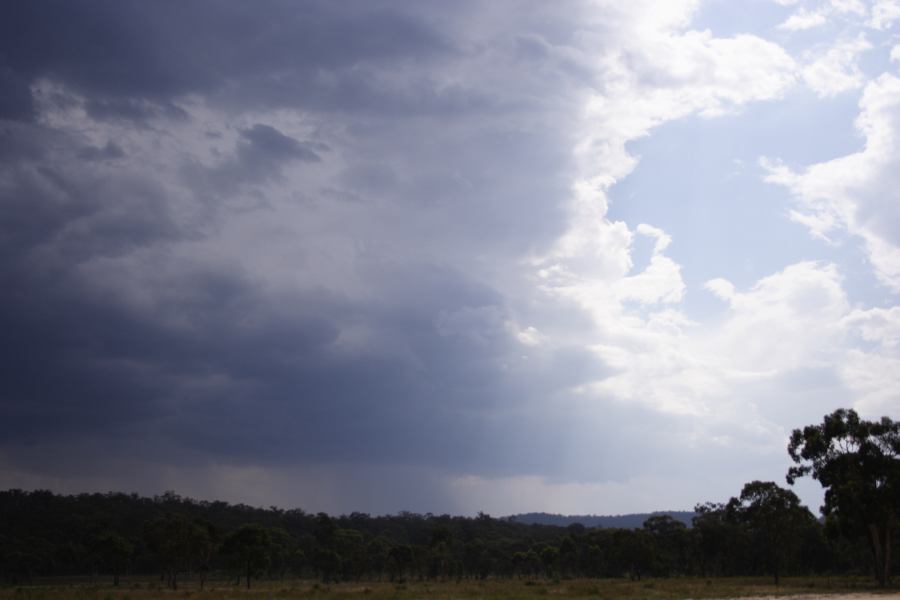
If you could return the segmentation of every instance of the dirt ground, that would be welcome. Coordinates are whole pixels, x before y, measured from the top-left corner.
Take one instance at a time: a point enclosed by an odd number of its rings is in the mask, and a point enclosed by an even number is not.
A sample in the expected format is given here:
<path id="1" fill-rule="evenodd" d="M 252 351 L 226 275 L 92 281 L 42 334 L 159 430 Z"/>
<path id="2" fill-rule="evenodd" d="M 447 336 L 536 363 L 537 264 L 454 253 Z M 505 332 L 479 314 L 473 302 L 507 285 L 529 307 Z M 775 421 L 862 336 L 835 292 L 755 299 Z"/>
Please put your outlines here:
<path id="1" fill-rule="evenodd" d="M 890 592 L 888 593 L 863 593 L 841 594 L 809 594 L 782 596 L 759 596 L 743 599 L 746 600 L 846 600 L 900 600 L 900 592 Z"/>

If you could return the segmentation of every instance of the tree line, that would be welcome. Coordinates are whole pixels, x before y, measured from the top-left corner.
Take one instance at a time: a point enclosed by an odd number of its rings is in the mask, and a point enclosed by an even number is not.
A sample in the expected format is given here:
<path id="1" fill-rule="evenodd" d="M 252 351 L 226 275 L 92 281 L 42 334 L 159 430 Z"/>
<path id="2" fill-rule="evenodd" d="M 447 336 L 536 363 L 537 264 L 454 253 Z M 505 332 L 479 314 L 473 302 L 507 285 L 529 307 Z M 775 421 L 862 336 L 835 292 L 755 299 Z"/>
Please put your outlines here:
<path id="1" fill-rule="evenodd" d="M 477 517 L 404 513 L 382 517 L 359 513 L 339 516 L 189 499 L 170 492 L 150 498 L 121 493 L 60 495 L 47 491 L 0 491 L 0 578 L 19 584 L 39 577 L 83 575 L 108 578 L 117 585 L 122 574 L 155 575 L 171 589 L 188 579 L 203 587 L 210 576 L 250 587 L 257 578 L 315 577 L 327 582 L 362 580 L 528 578 L 770 575 L 776 583 L 785 575 L 871 573 L 884 586 L 898 563 L 896 522 L 900 499 L 900 424 L 887 419 L 863 422 L 853 410 L 840 410 L 826 416 L 822 423 L 793 431 L 788 451 L 795 464 L 786 479 L 810 476 L 821 482 L 826 492 L 822 518 L 816 518 L 791 490 L 770 481 L 750 481 L 728 501 L 698 503 L 691 527 L 667 515 L 650 516 L 640 528 L 588 528 L 576 523 L 566 527 L 521 523 L 480 513 Z"/>

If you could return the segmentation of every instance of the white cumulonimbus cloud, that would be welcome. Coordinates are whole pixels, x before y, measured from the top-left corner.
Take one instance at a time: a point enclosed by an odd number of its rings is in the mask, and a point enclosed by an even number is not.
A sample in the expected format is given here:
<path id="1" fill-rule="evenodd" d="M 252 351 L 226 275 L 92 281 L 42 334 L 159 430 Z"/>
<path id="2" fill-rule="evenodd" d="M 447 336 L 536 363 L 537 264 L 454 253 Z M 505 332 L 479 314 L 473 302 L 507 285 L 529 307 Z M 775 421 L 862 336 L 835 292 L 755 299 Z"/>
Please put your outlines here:
<path id="1" fill-rule="evenodd" d="M 798 206 L 790 213 L 792 218 L 808 227 L 813 235 L 826 239 L 831 235 L 846 232 L 864 242 L 869 259 L 882 283 L 896 291 L 900 290 L 900 219 L 900 142 L 900 79 L 890 74 L 884 74 L 866 85 L 859 103 L 860 112 L 855 125 L 866 142 L 862 150 L 824 162 L 810 165 L 799 172 L 769 159 L 762 162 L 768 170 L 767 181 L 786 186 L 791 192 Z"/>

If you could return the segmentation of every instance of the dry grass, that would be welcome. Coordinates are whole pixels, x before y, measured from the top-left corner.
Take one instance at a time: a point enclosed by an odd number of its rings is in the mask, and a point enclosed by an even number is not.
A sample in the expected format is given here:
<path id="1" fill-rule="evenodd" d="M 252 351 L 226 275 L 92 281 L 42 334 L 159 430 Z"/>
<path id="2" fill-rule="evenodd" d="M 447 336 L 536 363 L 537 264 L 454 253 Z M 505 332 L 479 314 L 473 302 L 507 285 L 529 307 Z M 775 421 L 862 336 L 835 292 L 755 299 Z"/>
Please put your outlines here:
<path id="1" fill-rule="evenodd" d="M 829 595 L 853 593 L 886 594 L 883 599 L 900 600 L 897 590 L 880 591 L 866 579 L 820 578 L 785 578 L 777 588 L 768 578 L 740 578 L 702 579 L 690 578 L 648 579 L 641 581 L 615 580 L 566 580 L 555 582 L 544 580 L 501 580 L 449 582 L 426 582 L 412 581 L 400 584 L 384 582 L 348 583 L 330 585 L 298 580 L 282 582 L 265 581 L 256 583 L 251 591 L 223 581 L 207 583 L 207 590 L 200 591 L 197 582 L 186 582 L 177 590 L 162 589 L 157 581 L 126 579 L 118 587 L 57 580 L 22 586 L 0 588 L 0 600 L 149 600 L 154 598 L 204 600 L 221 600 L 234 599 L 249 600 L 303 598 L 326 600 L 393 600 L 410 599 L 455 600 L 512 600 L 537 598 L 655 600 L 709 599 L 719 598 Z"/>

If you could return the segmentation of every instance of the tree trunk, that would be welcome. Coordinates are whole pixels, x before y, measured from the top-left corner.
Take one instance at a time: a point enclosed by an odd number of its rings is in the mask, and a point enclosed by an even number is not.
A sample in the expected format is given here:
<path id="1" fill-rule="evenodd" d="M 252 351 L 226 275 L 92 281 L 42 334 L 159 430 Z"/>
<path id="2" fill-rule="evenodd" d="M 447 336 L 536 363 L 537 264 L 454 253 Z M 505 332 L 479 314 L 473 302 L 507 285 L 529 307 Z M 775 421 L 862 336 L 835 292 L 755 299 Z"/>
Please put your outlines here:
<path id="1" fill-rule="evenodd" d="M 251 567 L 249 563 L 249 561 L 247 565 L 246 576 L 246 588 L 249 590 L 251 586 Z"/>
<path id="2" fill-rule="evenodd" d="M 876 578 L 880 587 L 885 587 L 886 583 L 885 575 L 889 570 L 889 565 L 885 563 L 878 526 L 871 522 L 868 526 L 871 540 Z"/>
<path id="3" fill-rule="evenodd" d="M 890 581 L 891 557 L 891 538 L 893 529 L 892 525 L 894 520 L 893 516 L 891 516 L 885 529 L 885 541 L 883 581 L 884 581 L 883 585 L 887 585 Z"/>

